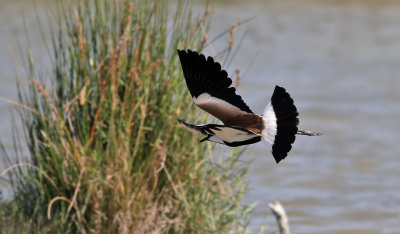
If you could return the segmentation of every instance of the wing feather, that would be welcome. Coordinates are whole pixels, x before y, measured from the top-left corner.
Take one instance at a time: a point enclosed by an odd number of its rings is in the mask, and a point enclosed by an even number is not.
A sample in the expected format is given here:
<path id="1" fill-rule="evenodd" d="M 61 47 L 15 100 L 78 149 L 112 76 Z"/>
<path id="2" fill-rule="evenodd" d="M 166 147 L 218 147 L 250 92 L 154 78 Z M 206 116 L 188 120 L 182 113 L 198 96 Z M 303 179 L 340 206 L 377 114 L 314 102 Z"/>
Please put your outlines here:
<path id="1" fill-rule="evenodd" d="M 186 83 L 196 105 L 213 115 L 226 124 L 228 123 L 233 124 L 235 118 L 240 115 L 253 114 L 253 113 L 240 96 L 235 93 L 236 89 L 231 87 L 232 81 L 228 76 L 227 72 L 221 69 L 221 65 L 211 57 L 206 58 L 204 55 L 190 50 L 178 50 L 178 54 L 180 59 L 183 72 Z"/>

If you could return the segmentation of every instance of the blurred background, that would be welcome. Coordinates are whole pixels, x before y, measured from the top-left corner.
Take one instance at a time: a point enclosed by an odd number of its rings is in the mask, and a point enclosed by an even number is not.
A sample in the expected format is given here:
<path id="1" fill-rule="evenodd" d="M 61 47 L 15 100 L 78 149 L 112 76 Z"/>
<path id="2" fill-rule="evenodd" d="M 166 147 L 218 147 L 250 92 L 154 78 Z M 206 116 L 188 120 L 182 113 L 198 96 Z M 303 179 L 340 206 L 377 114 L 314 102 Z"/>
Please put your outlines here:
<path id="1" fill-rule="evenodd" d="M 253 232 L 257 233 L 263 225 L 269 232 L 276 230 L 274 217 L 269 213 L 268 202 L 280 200 L 286 209 L 293 233 L 400 233 L 400 104 L 400 1 L 360 1 L 330 0 L 266 1 L 262 0 L 240 1 L 219 0 L 211 3 L 212 22 L 209 35 L 211 40 L 240 20 L 253 19 L 239 27 L 235 35 L 234 47 L 238 45 L 242 36 L 243 40 L 233 60 L 223 66 L 232 78 L 236 77 L 235 70 L 240 68 L 241 82 L 238 92 L 255 113 L 261 113 L 268 102 L 275 85 L 284 86 L 291 95 L 300 113 L 300 129 L 308 129 L 326 133 L 321 137 L 299 136 L 287 158 L 277 166 L 267 147 L 262 143 L 249 146 L 243 155 L 242 160 L 251 160 L 249 174 L 249 191 L 244 202 L 249 204 L 258 202 L 249 225 Z M 16 78 L 15 67 L 19 65 L 13 61 L 19 61 L 18 41 L 26 48 L 26 31 L 29 35 L 29 43 L 37 63 L 48 67 L 50 63 L 37 19 L 54 14 L 54 1 L 45 0 L 25 1 L 0 0 L 0 97 L 17 100 Z M 2 100 L 0 104 L 0 136 L 8 152 L 13 155 L 12 133 L 12 121 L 18 119 L 10 103 Z M 205 50 L 206 55 L 213 55 L 227 47 L 225 34 Z M 204 9 L 203 1 L 195 1 L 194 6 L 195 12 L 202 13 Z M 0 187 L 4 198 L 8 196 L 5 183 L 0 182 Z M 5 157 L 0 157 L 0 170 L 4 169 Z M 48 31 L 46 19 L 41 26 Z M 223 145 L 216 148 L 227 150 Z"/>

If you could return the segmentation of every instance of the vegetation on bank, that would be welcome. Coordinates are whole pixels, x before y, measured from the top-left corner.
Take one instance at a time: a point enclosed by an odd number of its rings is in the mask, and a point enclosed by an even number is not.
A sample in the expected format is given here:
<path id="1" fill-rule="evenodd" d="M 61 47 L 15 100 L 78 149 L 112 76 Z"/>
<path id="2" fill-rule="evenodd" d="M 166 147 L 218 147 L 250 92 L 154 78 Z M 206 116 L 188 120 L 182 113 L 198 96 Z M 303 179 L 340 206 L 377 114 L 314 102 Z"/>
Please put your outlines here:
<path id="1" fill-rule="evenodd" d="M 19 83 L 19 112 L 24 128 L 25 140 L 15 141 L 16 146 L 27 143 L 30 160 L 12 165 L 2 175 L 12 184 L 14 191 L 14 200 L 0 204 L 0 225 L 3 232 L 108 233 L 222 233 L 245 230 L 250 209 L 242 205 L 241 200 L 246 188 L 245 177 L 247 168 L 246 164 L 239 161 L 239 150 L 228 157 L 212 155 L 213 147 L 209 143 L 198 144 L 199 138 L 178 125 L 176 118 L 182 117 L 189 122 L 207 122 L 209 117 L 194 107 L 185 85 L 176 52 L 177 48 L 189 48 L 200 51 L 206 46 L 209 11 L 197 18 L 192 16 L 191 7 L 187 1 L 179 1 L 176 6 L 168 5 L 166 1 L 89 0 L 61 7 L 51 38 L 52 70 L 43 72 L 35 65 L 31 55 L 26 55 L 25 78 L 26 87 Z"/>

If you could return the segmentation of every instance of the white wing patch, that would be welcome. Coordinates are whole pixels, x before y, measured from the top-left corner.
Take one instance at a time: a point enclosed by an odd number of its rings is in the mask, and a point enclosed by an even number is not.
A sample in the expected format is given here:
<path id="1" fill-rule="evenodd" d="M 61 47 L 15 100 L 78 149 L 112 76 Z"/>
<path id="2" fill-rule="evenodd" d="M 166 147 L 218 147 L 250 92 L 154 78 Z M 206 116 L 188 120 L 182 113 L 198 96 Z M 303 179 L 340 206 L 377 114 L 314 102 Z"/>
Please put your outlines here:
<path id="1" fill-rule="evenodd" d="M 215 133 L 215 137 L 220 139 L 221 140 L 231 143 L 234 142 L 240 142 L 252 139 L 253 137 L 254 139 L 255 134 L 243 131 L 244 130 L 241 130 L 229 127 L 219 127 L 220 130 L 213 129 L 212 131 Z M 218 141 L 213 141 L 216 142 Z"/>
<path id="2" fill-rule="evenodd" d="M 223 140 L 215 136 L 212 136 L 208 138 L 209 141 L 217 143 L 224 144 Z"/>

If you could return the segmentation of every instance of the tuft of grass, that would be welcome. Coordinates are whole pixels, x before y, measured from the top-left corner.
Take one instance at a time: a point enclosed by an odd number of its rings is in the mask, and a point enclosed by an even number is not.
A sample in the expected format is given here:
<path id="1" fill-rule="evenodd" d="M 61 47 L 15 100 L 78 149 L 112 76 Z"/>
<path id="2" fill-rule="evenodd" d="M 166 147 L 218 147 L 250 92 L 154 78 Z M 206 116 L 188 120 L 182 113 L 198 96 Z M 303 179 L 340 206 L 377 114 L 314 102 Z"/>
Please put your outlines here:
<path id="1" fill-rule="evenodd" d="M 246 188 L 245 177 L 248 166 L 239 160 L 240 152 L 236 151 L 231 155 L 212 156 L 212 144 L 198 144 L 198 137 L 177 125 L 176 117 L 183 117 L 188 121 L 207 121 L 208 117 L 196 110 L 187 91 L 175 49 L 189 48 L 201 51 L 207 43 L 208 10 L 197 20 L 193 20 L 190 3 L 179 1 L 175 10 L 165 1 L 88 0 L 60 8 L 56 29 L 51 35 L 52 69 L 46 77 L 40 75 L 31 55 L 27 55 L 27 92 L 19 85 L 20 114 L 25 130 L 29 159 L 11 167 L 1 175 L 7 176 L 14 189 L 14 200 L 0 204 L 0 225 L 4 231 L 14 232 L 103 233 L 221 233 L 245 230 L 250 209 L 240 203 Z"/>

